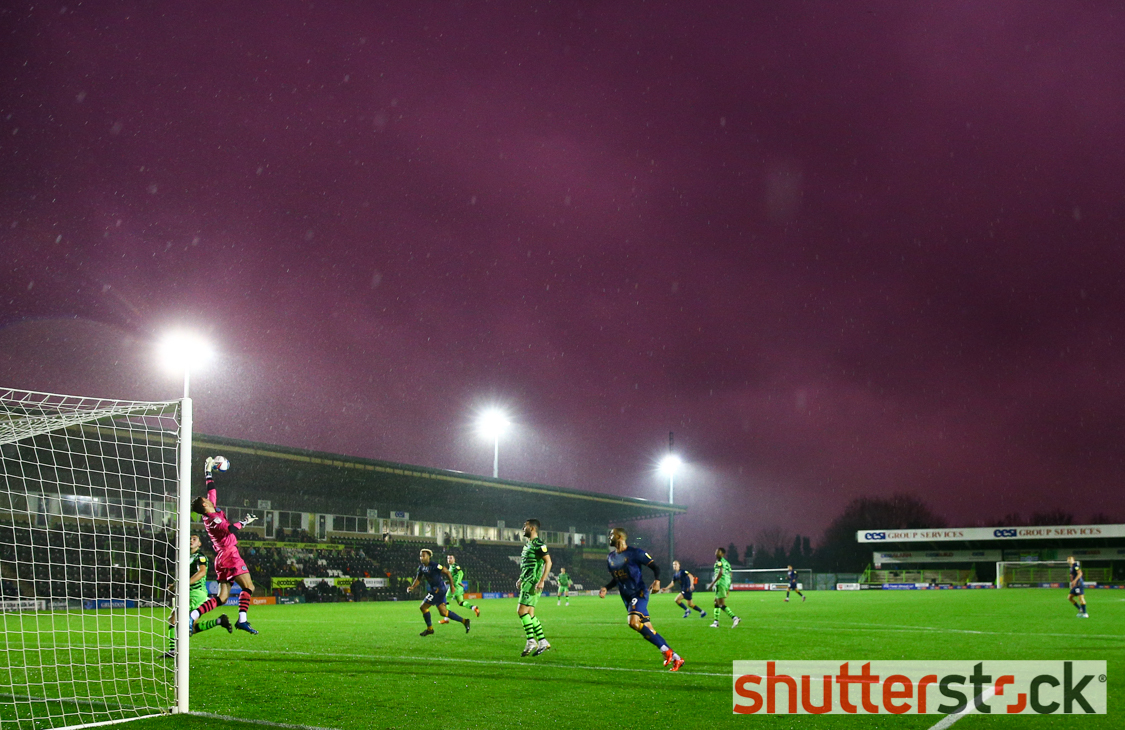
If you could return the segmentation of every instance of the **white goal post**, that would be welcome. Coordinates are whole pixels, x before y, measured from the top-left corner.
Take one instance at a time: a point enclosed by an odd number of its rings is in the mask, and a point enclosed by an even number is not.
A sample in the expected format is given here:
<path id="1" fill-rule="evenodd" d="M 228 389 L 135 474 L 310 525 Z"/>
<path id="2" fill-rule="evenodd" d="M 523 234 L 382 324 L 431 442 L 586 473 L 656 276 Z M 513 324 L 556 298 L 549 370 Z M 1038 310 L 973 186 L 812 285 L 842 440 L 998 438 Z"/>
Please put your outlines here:
<path id="1" fill-rule="evenodd" d="M 181 616 L 187 616 L 187 537 L 188 471 L 182 460 L 190 458 L 190 400 L 141 402 L 79 397 L 0 388 L 0 695 L 0 726 L 7 728 L 73 728 L 121 722 L 186 710 L 188 642 L 180 633 L 175 660 L 162 656 L 170 649 L 169 613 L 175 603 L 182 603 Z"/>
<path id="2" fill-rule="evenodd" d="M 787 568 L 746 569 L 732 569 L 732 587 L 737 585 L 754 586 L 748 590 L 788 590 Z M 806 590 L 813 588 L 812 570 L 804 568 L 794 568 L 798 575 L 798 590 Z"/>
<path id="3" fill-rule="evenodd" d="M 1038 586 L 1045 583 L 1069 583 L 1069 566 L 1066 560 L 1059 561 L 1000 561 L 996 563 L 996 588 L 1002 588 L 1016 586 Z"/>

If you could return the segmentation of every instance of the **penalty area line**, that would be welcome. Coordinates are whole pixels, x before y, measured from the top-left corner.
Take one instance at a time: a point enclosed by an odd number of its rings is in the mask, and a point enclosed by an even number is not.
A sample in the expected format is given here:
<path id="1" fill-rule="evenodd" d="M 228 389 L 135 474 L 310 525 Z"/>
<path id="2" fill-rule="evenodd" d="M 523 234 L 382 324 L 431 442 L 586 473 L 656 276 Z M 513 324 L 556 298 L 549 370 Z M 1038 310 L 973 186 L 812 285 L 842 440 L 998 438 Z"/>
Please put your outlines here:
<path id="1" fill-rule="evenodd" d="M 1067 633 L 998 631 L 961 629 L 938 627 L 897 625 L 859 622 L 844 622 L 828 621 L 822 624 L 789 623 L 785 626 L 796 628 L 822 630 L 826 629 L 852 631 L 916 632 L 921 631 L 937 633 L 953 633 L 998 636 L 1018 636 L 1051 637 L 1071 639 L 1119 639 L 1124 638 L 1119 634 L 1073 634 Z"/>
<path id="2" fill-rule="evenodd" d="M 316 726 L 287 723 L 282 723 L 256 719 L 243 718 L 212 713 L 191 711 L 185 714 L 229 722 L 238 722 L 256 725 L 279 728 L 284 728 L 294 730 L 337 730 L 333 728 L 327 728 Z"/>
<path id="3" fill-rule="evenodd" d="M 533 660 L 525 662 L 515 661 L 441 657 L 332 653 L 318 652 L 277 652 L 265 650 L 245 649 L 228 649 L 219 648 L 207 650 L 210 654 L 227 652 L 243 654 L 255 654 L 322 657 L 344 660 L 356 659 L 369 660 L 375 659 L 413 661 L 427 661 L 445 663 L 460 663 L 505 666 L 528 667 L 563 670 L 590 671 L 609 671 L 639 673 L 669 674 L 669 670 L 581 665 L 564 665 L 541 662 Z M 731 673 L 701 672 L 688 671 L 684 676 L 699 676 L 731 678 Z"/>

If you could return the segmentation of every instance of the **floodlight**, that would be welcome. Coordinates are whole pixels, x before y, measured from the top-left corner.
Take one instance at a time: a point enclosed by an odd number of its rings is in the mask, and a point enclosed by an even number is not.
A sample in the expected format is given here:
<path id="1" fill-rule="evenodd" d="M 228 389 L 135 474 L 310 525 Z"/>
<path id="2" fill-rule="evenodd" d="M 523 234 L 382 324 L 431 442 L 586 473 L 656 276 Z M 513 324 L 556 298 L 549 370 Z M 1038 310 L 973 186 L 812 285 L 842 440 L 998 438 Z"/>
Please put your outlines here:
<path id="1" fill-rule="evenodd" d="M 509 419 L 502 412 L 497 409 L 490 409 L 483 412 L 480 417 L 478 423 L 478 428 L 483 435 L 491 439 L 495 439 L 502 435 L 507 429 L 510 424 Z"/>
<path id="2" fill-rule="evenodd" d="M 184 398 L 188 397 L 190 374 L 191 370 L 203 365 L 213 357 L 213 351 L 209 344 L 195 334 L 184 332 L 173 332 L 164 337 L 159 344 L 159 354 L 166 368 L 175 372 L 182 372 L 184 376 Z"/>
<path id="3" fill-rule="evenodd" d="M 184 332 L 175 332 L 169 334 L 162 339 L 159 345 L 160 357 L 164 364 L 171 370 L 178 372 L 189 368 L 193 369 L 209 361 L 213 355 L 213 351 L 209 344 L 196 335 Z"/>
<path id="4" fill-rule="evenodd" d="M 667 476 L 672 477 L 679 470 L 682 465 L 681 459 L 677 456 L 673 454 L 667 454 L 661 461 L 659 467 L 661 472 Z"/>
<path id="5" fill-rule="evenodd" d="M 493 477 L 498 479 L 498 470 L 499 438 L 506 431 L 510 424 L 509 420 L 505 414 L 496 408 L 491 408 L 482 412 L 478 420 L 478 428 L 481 434 L 493 440 L 494 444 L 494 460 Z"/>

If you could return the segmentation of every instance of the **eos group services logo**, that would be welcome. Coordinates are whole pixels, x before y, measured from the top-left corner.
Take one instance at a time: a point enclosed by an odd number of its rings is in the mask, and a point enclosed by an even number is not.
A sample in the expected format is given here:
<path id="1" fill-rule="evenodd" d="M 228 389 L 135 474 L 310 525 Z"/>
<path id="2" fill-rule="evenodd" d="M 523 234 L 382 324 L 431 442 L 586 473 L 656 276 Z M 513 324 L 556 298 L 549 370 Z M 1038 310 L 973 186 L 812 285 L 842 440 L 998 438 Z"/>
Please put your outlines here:
<path id="1" fill-rule="evenodd" d="M 1018 534 L 1016 529 L 1010 528 L 1003 529 L 997 529 L 993 531 L 993 536 L 997 538 L 1012 538 L 1017 537 Z"/>
<path id="2" fill-rule="evenodd" d="M 864 534 L 865 540 L 886 540 L 886 532 L 869 532 Z"/>

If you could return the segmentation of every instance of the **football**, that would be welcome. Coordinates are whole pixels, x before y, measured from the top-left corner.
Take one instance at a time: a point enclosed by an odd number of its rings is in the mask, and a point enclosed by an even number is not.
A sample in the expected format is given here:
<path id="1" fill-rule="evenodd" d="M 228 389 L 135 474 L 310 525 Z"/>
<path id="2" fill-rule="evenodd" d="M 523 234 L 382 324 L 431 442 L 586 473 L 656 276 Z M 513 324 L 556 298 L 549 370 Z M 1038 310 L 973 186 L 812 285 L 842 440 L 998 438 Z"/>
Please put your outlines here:
<path id="1" fill-rule="evenodd" d="M 215 466 L 221 471 L 225 471 L 229 470 L 230 466 L 230 460 L 223 456 L 215 456 L 214 458 Z"/>

